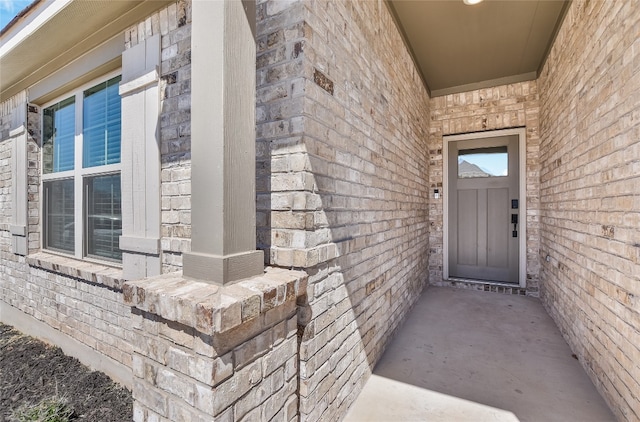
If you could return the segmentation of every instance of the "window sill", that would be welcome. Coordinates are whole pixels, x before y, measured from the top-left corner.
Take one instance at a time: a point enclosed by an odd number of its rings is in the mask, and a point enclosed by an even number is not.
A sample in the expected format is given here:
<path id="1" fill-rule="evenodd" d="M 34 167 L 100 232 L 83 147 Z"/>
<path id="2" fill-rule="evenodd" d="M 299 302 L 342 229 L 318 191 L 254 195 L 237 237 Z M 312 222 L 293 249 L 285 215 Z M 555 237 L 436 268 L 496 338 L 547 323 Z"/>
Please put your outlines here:
<path id="1" fill-rule="evenodd" d="M 93 283 L 103 285 L 116 290 L 121 290 L 124 283 L 122 269 L 113 267 L 107 265 L 84 261 L 45 252 L 40 252 L 28 255 L 26 258 L 27 262 L 30 266 L 84 280 Z"/>

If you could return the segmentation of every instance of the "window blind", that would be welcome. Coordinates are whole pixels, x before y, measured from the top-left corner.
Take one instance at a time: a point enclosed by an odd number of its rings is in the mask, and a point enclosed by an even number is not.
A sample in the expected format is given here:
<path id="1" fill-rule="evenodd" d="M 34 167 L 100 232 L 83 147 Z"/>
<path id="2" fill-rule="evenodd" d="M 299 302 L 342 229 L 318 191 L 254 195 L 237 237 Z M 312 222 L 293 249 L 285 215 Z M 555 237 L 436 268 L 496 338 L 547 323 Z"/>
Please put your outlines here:
<path id="1" fill-rule="evenodd" d="M 113 174 L 104 176 L 89 177 L 85 179 L 86 203 L 86 242 L 88 255 L 117 260 L 122 260 L 122 253 L 119 247 L 119 238 L 122 232 L 121 190 L 120 183 L 120 174 Z"/>
<path id="2" fill-rule="evenodd" d="M 83 168 L 120 163 L 121 114 L 121 102 L 118 90 L 121 77 L 119 76 L 110 80 L 92 87 L 84 92 L 83 107 Z"/>
<path id="3" fill-rule="evenodd" d="M 46 174 L 50 173 L 70 170 L 74 170 L 74 150 L 75 128 L 75 98 L 71 97 L 44 110 L 43 115 L 43 172 Z"/>
<path id="4" fill-rule="evenodd" d="M 45 211 L 44 244 L 46 248 L 54 249 L 74 253 L 74 236 L 75 232 L 74 223 L 74 186 L 73 179 L 66 179 L 47 182 L 43 184 L 45 197 L 44 202 Z"/>

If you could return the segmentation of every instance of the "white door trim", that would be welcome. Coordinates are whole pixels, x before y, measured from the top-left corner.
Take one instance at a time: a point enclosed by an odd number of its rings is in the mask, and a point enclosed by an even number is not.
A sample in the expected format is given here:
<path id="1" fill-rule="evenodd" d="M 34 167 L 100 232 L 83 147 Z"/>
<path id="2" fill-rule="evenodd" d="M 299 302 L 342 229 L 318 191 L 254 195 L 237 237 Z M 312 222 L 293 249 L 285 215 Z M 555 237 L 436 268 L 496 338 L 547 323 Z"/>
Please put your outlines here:
<path id="1" fill-rule="evenodd" d="M 449 154 L 448 142 L 478 139 L 482 139 L 512 135 L 518 135 L 519 141 L 519 203 L 521 224 L 519 226 L 520 235 L 519 240 L 519 286 L 526 289 L 526 279 L 527 247 L 526 248 L 527 230 L 526 173 L 526 128 L 515 128 L 509 129 L 453 135 L 449 135 L 443 136 L 443 193 L 442 197 L 443 203 L 443 280 L 449 280 L 449 212 L 448 197 L 449 193 L 448 166 Z"/>

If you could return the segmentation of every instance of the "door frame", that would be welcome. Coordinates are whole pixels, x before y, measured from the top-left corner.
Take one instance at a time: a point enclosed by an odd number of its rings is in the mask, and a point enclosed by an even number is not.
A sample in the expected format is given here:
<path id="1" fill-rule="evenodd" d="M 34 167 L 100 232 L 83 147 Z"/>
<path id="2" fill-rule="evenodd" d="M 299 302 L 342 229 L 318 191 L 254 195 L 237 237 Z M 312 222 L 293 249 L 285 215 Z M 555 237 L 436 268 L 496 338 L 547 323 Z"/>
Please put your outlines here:
<path id="1" fill-rule="evenodd" d="M 450 279 L 449 274 L 449 206 L 448 202 L 449 188 L 449 167 L 448 163 L 449 159 L 449 142 L 487 139 L 501 136 L 518 135 L 519 155 L 519 211 L 520 219 L 519 230 L 520 234 L 519 241 L 519 286 L 526 289 L 527 259 L 527 249 L 526 245 L 527 233 L 527 212 L 526 189 L 526 128 L 522 127 L 520 128 L 507 129 L 452 135 L 447 135 L 443 136 L 443 193 L 442 197 L 443 205 L 443 280 L 460 280 L 458 279 Z"/>

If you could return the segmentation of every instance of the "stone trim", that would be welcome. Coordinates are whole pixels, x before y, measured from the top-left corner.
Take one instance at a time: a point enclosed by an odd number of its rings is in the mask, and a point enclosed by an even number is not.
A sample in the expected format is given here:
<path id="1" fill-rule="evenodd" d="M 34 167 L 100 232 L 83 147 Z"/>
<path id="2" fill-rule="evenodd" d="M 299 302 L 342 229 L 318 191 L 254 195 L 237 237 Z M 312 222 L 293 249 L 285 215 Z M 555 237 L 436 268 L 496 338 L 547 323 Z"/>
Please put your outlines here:
<path id="1" fill-rule="evenodd" d="M 121 291 L 124 282 L 121 269 L 112 267 L 102 264 L 78 260 L 73 258 L 53 254 L 45 252 L 39 252 L 39 253 L 28 255 L 26 261 L 28 265 L 34 267 L 80 279 L 116 290 Z"/>
<path id="2" fill-rule="evenodd" d="M 280 420 L 292 422 L 297 419 L 298 407 L 297 307 L 298 297 L 306 294 L 306 273 L 276 268 L 267 268 L 266 273 L 230 286 L 219 286 L 187 279 L 179 272 L 138 281 L 126 282 L 123 289 L 125 304 L 132 306 L 132 326 L 135 331 L 132 369 L 133 373 L 134 421 L 173 420 L 200 422 L 215 420 Z"/>
<path id="3" fill-rule="evenodd" d="M 196 329 L 205 334 L 223 333 L 295 299 L 299 295 L 306 291 L 307 275 L 303 272 L 267 267 L 264 275 L 241 281 L 231 286 L 218 286 L 184 278 L 181 273 L 174 273 L 141 280 L 126 282 L 123 287 L 125 303 L 140 310 L 155 314 L 167 320 L 177 322 Z"/>

